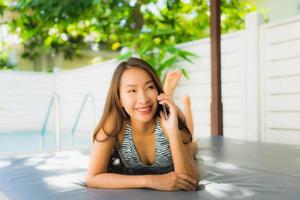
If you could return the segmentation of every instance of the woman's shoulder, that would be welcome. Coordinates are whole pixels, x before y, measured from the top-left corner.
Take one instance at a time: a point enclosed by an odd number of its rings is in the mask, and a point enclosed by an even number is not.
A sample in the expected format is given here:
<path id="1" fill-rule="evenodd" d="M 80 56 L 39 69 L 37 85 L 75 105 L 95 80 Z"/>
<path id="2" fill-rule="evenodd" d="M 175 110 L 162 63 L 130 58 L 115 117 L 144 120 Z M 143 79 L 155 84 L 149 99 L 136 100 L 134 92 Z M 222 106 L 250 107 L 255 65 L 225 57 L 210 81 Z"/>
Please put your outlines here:
<path id="1" fill-rule="evenodd" d="M 113 112 L 111 112 L 107 117 L 104 122 L 103 125 L 103 129 L 108 132 L 112 132 L 116 126 L 116 117 L 117 117 L 115 113 Z"/>
<path id="2" fill-rule="evenodd" d="M 108 138 L 116 138 L 115 136 L 119 134 L 115 134 L 116 129 L 118 125 L 117 124 L 117 115 L 113 112 L 111 112 L 103 122 L 102 126 L 97 135 L 97 139 L 102 140 Z"/>

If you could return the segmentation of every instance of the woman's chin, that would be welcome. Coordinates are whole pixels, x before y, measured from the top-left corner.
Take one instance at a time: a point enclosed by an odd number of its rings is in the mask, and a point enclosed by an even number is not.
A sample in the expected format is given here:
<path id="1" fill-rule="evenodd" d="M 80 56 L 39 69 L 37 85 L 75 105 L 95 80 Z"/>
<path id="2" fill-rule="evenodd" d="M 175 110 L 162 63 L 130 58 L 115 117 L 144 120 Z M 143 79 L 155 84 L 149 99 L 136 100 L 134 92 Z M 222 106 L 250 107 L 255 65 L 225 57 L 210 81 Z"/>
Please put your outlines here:
<path id="1" fill-rule="evenodd" d="M 136 118 L 138 121 L 146 123 L 152 120 L 153 120 L 154 114 L 150 113 L 151 114 L 144 115 L 140 115 Z"/>

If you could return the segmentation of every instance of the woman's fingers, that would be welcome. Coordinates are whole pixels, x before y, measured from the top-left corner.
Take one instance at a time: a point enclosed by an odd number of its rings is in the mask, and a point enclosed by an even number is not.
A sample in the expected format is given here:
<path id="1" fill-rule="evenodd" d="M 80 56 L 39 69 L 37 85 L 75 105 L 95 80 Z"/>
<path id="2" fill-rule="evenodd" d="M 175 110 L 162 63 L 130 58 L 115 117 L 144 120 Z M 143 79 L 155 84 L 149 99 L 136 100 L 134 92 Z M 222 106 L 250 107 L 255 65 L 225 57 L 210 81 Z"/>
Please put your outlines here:
<path id="1" fill-rule="evenodd" d="M 165 94 L 160 94 L 157 98 L 157 99 L 159 102 L 163 102 L 167 101 L 168 102 L 172 102 L 172 98 L 169 96 Z"/>
<path id="2" fill-rule="evenodd" d="M 196 181 L 192 178 L 189 176 L 185 174 L 177 173 L 176 172 L 172 175 L 175 175 L 176 179 L 175 177 L 175 183 L 174 188 L 179 188 L 181 190 L 191 191 L 195 191 L 196 189 L 196 187 L 197 181 Z"/>
<path id="3" fill-rule="evenodd" d="M 155 189 L 170 191 L 179 190 L 191 191 L 195 191 L 197 189 L 196 186 L 196 181 L 192 178 L 187 175 L 183 174 L 180 174 L 173 171 L 174 172 L 172 172 L 165 174 L 152 176 L 151 181 L 152 179 L 151 184 L 149 187 Z"/>
<path id="4" fill-rule="evenodd" d="M 195 190 L 195 188 L 194 184 L 193 184 L 186 180 L 181 178 L 179 178 L 177 183 L 181 185 L 183 188 L 183 189 L 193 191 Z"/>
<path id="5" fill-rule="evenodd" d="M 159 100 L 159 104 L 163 104 L 167 105 L 168 108 L 171 113 L 175 112 L 176 110 L 176 106 L 174 102 L 170 99 L 161 99 L 163 100 Z"/>
<path id="6" fill-rule="evenodd" d="M 194 191 L 193 187 L 191 187 L 183 183 L 179 182 L 177 182 L 175 188 L 179 188 L 181 190 L 190 191 Z"/>
<path id="7" fill-rule="evenodd" d="M 163 94 L 160 94 L 157 98 L 157 99 L 160 104 L 164 104 L 168 105 L 169 109 L 171 110 L 175 110 L 176 106 L 171 97 L 167 95 L 162 93 Z"/>
<path id="8" fill-rule="evenodd" d="M 180 190 L 189 191 L 189 190 L 185 185 L 178 183 L 176 185 L 176 189 L 177 187 L 179 191 Z"/>
<path id="9" fill-rule="evenodd" d="M 176 172 L 177 177 L 178 177 L 189 182 L 194 185 L 197 184 L 197 181 L 195 180 L 191 177 L 185 174 L 177 173 Z"/>
<path id="10" fill-rule="evenodd" d="M 169 96 L 163 93 L 160 94 L 156 97 L 158 98 L 156 99 L 161 100 L 165 98 L 169 98 Z"/>

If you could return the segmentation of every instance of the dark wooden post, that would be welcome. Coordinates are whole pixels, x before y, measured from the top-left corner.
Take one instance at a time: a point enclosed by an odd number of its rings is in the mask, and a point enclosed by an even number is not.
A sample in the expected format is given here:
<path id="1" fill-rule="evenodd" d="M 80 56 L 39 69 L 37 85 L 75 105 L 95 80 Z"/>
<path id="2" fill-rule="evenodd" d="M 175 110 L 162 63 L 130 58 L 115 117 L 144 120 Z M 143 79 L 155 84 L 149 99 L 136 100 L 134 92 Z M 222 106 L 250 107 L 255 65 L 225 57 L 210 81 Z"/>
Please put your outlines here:
<path id="1" fill-rule="evenodd" d="M 221 31 L 220 26 L 220 0 L 210 0 L 210 6 L 211 16 L 210 20 L 211 48 L 211 93 L 212 91 L 211 100 L 211 135 L 223 135 L 223 115 L 221 89 L 221 52 L 220 35 Z"/>

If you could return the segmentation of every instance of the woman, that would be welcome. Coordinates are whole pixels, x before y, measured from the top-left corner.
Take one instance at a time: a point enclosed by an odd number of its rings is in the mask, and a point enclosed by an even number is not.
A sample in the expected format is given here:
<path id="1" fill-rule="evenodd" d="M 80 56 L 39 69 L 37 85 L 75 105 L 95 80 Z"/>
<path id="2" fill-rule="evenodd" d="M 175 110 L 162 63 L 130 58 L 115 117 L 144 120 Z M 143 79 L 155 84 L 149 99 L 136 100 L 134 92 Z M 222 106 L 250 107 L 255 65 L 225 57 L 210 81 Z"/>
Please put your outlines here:
<path id="1" fill-rule="evenodd" d="M 113 75 L 105 105 L 103 115 L 94 133 L 89 167 L 87 174 L 87 186 L 98 188 L 148 188 L 171 191 L 174 190 L 196 190 L 199 179 L 199 171 L 193 156 L 193 146 L 191 133 L 184 120 L 183 116 L 172 100 L 171 95 L 173 89 L 171 87 L 167 94 L 164 93 L 159 79 L 150 65 L 141 59 L 135 58 L 131 58 L 126 61 L 119 64 L 116 69 Z M 164 116 L 162 104 L 168 108 L 168 117 Z M 176 85 L 176 80 L 172 82 L 173 78 L 167 78 L 168 85 Z"/>

